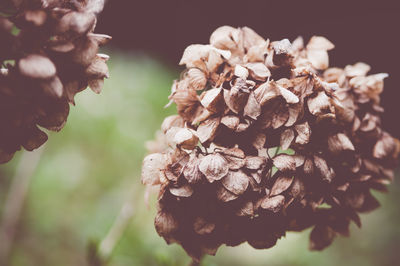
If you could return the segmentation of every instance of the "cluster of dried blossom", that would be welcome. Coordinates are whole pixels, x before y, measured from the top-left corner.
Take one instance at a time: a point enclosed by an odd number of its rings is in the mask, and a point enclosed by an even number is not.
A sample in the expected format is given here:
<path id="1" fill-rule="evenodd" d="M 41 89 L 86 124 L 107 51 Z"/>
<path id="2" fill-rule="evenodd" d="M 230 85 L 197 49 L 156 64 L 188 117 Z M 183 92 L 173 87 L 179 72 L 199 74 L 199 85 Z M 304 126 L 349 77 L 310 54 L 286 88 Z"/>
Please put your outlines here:
<path id="1" fill-rule="evenodd" d="M 96 23 L 96 14 L 102 10 L 104 1 L 100 0 L 83 1 L 47 0 L 24 0 L 15 2 L 17 12 L 8 17 L 0 17 L 0 126 L 0 163 L 4 163 L 10 160 L 16 151 L 21 149 L 21 146 L 30 151 L 39 147 L 48 139 L 47 135 L 40 127 L 54 131 L 60 131 L 66 122 L 69 112 L 69 103 L 74 104 L 74 96 L 88 86 L 96 93 L 100 93 L 104 80 L 108 76 L 107 55 L 98 54 L 98 47 L 106 43 L 112 37 L 105 35 L 93 33 Z"/>
<path id="2" fill-rule="evenodd" d="M 162 124 L 162 133 L 151 145 L 152 153 L 143 160 L 142 181 L 145 185 L 160 186 L 155 223 L 156 231 L 169 243 L 179 243 L 196 261 L 205 254 L 214 254 L 220 245 L 235 246 L 246 241 L 257 249 L 271 248 L 288 231 L 300 231 L 313 226 L 310 238 L 310 249 L 320 250 L 330 245 L 337 234 L 348 236 L 350 221 L 361 225 L 359 213 L 370 211 L 378 207 L 378 202 L 371 194 L 370 189 L 386 191 L 386 185 L 392 181 L 400 146 L 399 141 L 382 130 L 380 117 L 384 109 L 379 105 L 385 73 L 366 75 L 370 68 L 367 64 L 359 63 L 342 68 L 328 68 L 329 62 L 328 52 L 335 46 L 324 37 L 313 36 L 305 46 L 301 37 L 291 43 L 287 39 L 271 42 L 262 38 L 248 27 L 235 29 L 225 25 L 212 33 L 209 45 L 191 45 L 185 49 L 180 64 L 187 66 L 180 79 L 174 82 L 170 99 L 177 105 L 178 115 L 167 117 Z"/>

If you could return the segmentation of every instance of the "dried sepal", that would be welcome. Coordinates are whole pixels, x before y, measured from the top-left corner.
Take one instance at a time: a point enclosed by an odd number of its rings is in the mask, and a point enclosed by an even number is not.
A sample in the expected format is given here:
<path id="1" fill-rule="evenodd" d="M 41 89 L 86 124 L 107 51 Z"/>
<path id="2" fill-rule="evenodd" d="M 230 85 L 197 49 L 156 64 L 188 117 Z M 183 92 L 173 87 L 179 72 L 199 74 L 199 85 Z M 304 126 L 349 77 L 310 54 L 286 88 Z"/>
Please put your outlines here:
<path id="1" fill-rule="evenodd" d="M 228 174 L 229 169 L 227 160 L 221 155 L 218 153 L 213 153 L 215 154 L 210 154 L 202 158 L 200 163 L 199 165 L 199 169 L 204 175 L 210 183 L 221 179 Z"/>
<path id="2" fill-rule="evenodd" d="M 288 171 L 294 171 L 296 168 L 296 162 L 293 156 L 285 154 L 279 154 L 273 158 L 273 163 L 279 170 L 283 172 Z"/>
<path id="3" fill-rule="evenodd" d="M 282 208 L 284 206 L 285 198 L 283 195 L 276 195 L 278 196 L 269 197 L 265 198 L 262 202 L 261 204 L 261 208 L 272 212 L 275 213 L 279 212 Z"/>
<path id="4" fill-rule="evenodd" d="M 199 139 L 198 138 L 195 133 L 195 131 L 187 128 L 180 128 L 175 132 L 173 142 L 179 147 L 186 149 L 192 150 L 197 144 Z"/>
<path id="5" fill-rule="evenodd" d="M 160 184 L 160 180 L 165 164 L 165 155 L 160 153 L 155 153 L 149 155 L 145 157 L 143 161 L 142 168 L 141 179 L 143 184 L 148 185 L 155 185 Z"/>
<path id="6" fill-rule="evenodd" d="M 287 190 L 291 185 L 293 181 L 293 177 L 283 176 L 279 176 L 281 177 L 278 177 L 271 189 L 269 196 L 271 196 L 269 197 L 278 195 Z"/>
<path id="7" fill-rule="evenodd" d="M 219 125 L 221 121 L 220 122 L 220 118 L 216 117 L 218 118 L 214 118 L 208 119 L 202 123 L 201 123 L 197 129 L 196 134 L 202 144 L 214 138 L 217 131 Z"/>
<path id="8" fill-rule="evenodd" d="M 249 179 L 247 175 L 243 172 L 239 170 L 240 171 L 229 171 L 229 173 L 223 178 L 221 182 L 224 187 L 231 192 L 236 195 L 240 195 L 244 193 L 247 189 L 249 184 Z"/>
<path id="9" fill-rule="evenodd" d="M 310 239 L 310 247 L 309 245 L 310 250 L 322 250 L 331 244 L 334 239 L 336 234 L 335 233 L 333 229 L 329 226 L 325 225 L 316 225 L 311 232 Z"/>

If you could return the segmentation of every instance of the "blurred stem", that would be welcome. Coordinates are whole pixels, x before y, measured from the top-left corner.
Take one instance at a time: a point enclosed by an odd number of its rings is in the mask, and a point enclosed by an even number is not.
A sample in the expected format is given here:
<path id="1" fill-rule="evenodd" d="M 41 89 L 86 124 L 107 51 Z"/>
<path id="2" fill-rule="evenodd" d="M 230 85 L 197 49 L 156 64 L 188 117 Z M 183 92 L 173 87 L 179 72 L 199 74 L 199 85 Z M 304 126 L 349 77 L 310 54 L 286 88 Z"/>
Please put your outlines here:
<path id="1" fill-rule="evenodd" d="M 200 266 L 200 262 L 193 259 L 192 260 L 189 265 L 190 266 Z"/>
<path id="2" fill-rule="evenodd" d="M 132 217 L 134 213 L 134 208 L 133 204 L 134 200 L 133 196 L 137 193 L 130 193 L 130 195 L 126 201 L 123 205 L 118 215 L 108 233 L 105 238 L 101 242 L 99 248 L 99 253 L 100 257 L 104 260 L 108 260 L 118 242 L 129 224 Z"/>
<path id="3" fill-rule="evenodd" d="M 2 220 L 0 226 L 0 265 L 9 265 L 8 261 L 18 225 L 20 215 L 28 192 L 30 181 L 35 171 L 40 160 L 41 155 L 45 147 L 43 147 L 33 152 L 23 152 L 19 162 L 8 193 L 3 211 Z"/>

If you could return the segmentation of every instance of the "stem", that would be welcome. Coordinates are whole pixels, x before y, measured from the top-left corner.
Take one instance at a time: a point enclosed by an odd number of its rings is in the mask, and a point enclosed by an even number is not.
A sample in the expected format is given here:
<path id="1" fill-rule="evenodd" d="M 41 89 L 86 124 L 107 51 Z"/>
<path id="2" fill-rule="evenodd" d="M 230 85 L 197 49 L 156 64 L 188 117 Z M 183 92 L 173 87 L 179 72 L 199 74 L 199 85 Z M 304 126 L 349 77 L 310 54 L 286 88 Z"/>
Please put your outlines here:
<path id="1" fill-rule="evenodd" d="M 128 199 L 123 205 L 118 215 L 108 233 L 105 238 L 101 242 L 99 248 L 99 255 L 103 260 L 107 260 L 110 256 L 116 245 L 122 236 L 124 232 L 129 224 L 132 217 L 134 213 L 134 208 L 133 203 L 134 201 L 132 197 L 128 197 Z"/>
<path id="2" fill-rule="evenodd" d="M 190 266 L 200 266 L 200 262 L 193 259 L 192 260 L 189 265 Z"/>
<path id="3" fill-rule="evenodd" d="M 23 152 L 22 156 L 18 164 L 15 175 L 13 178 L 5 203 L 2 220 L 0 226 L 0 265 L 8 265 L 10 254 L 19 220 L 21 213 L 29 187 L 30 181 L 35 171 L 40 160 L 40 158 L 44 149 L 43 147 L 34 152 Z"/>

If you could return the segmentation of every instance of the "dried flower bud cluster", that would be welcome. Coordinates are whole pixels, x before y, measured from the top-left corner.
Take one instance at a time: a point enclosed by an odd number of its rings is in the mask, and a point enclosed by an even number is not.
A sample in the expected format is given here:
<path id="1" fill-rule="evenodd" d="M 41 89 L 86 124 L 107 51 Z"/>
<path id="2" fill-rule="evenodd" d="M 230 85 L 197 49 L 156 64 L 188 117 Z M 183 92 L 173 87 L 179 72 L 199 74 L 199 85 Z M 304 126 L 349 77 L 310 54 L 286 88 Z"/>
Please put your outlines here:
<path id="1" fill-rule="evenodd" d="M 361 62 L 341 68 L 329 68 L 328 52 L 335 46 L 324 37 L 313 36 L 305 46 L 301 37 L 291 43 L 288 39 L 272 42 L 264 39 L 247 27 L 235 29 L 226 25 L 217 29 L 211 36 L 209 45 L 192 45 L 186 48 L 180 63 L 187 66 L 180 80 L 174 82 L 170 99 L 177 105 L 178 115 L 167 117 L 162 124 L 163 136 L 158 146 L 152 145 L 154 152 L 143 159 L 142 182 L 150 186 L 159 185 L 158 212 L 155 221 L 156 231 L 169 243 L 178 242 L 195 260 L 206 254 L 214 254 L 220 245 L 235 246 L 246 241 L 257 249 L 271 248 L 288 231 L 299 231 L 312 227 L 310 249 L 320 250 L 330 245 L 336 235 L 349 235 L 349 225 L 351 221 L 361 226 L 359 213 L 370 211 L 379 206 L 370 189 L 383 191 L 392 180 L 400 145 L 398 141 L 382 130 L 380 118 L 383 110 L 379 103 L 385 74 L 366 75 L 371 67 Z"/>
<path id="2" fill-rule="evenodd" d="M 16 14 L 9 17 L 0 17 L 0 127 L 0 163 L 4 163 L 11 159 L 16 151 L 22 147 L 30 151 L 39 147 L 47 140 L 47 135 L 39 127 L 54 131 L 60 131 L 66 122 L 69 111 L 69 103 L 74 104 L 74 95 L 89 86 L 96 93 L 100 93 L 104 80 L 108 76 L 107 55 L 97 54 L 99 46 L 105 43 L 112 37 L 93 33 L 96 23 L 96 13 L 100 11 L 104 1 L 92 0 L 93 1 L 28 0 L 14 2 L 19 4 Z"/>

